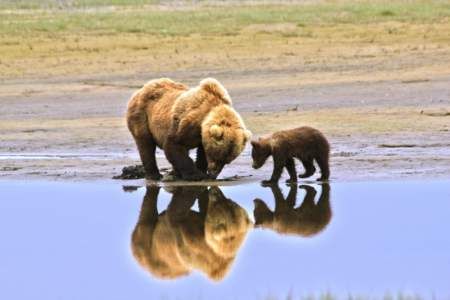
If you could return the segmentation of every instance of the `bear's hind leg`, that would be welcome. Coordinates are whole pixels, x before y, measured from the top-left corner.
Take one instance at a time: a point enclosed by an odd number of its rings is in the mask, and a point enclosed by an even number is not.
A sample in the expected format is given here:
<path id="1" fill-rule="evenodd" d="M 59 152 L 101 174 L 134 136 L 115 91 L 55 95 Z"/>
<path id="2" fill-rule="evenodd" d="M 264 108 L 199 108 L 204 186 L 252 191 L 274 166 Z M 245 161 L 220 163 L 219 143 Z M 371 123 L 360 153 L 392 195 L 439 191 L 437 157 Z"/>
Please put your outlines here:
<path id="1" fill-rule="evenodd" d="M 144 137 L 135 137 L 135 141 L 140 155 L 141 160 L 143 164 L 147 179 L 158 180 L 162 178 L 162 176 L 159 171 L 156 160 L 155 154 L 156 148 L 156 144 L 150 136 Z"/>
<path id="2" fill-rule="evenodd" d="M 301 159 L 301 161 L 304 167 L 305 171 L 304 173 L 299 175 L 299 178 L 306 178 L 312 176 L 315 172 L 316 170 L 314 166 L 313 161 L 312 159 Z"/>
<path id="3" fill-rule="evenodd" d="M 328 180 L 330 173 L 329 169 L 329 165 L 328 156 L 324 156 L 320 157 L 316 157 L 317 164 L 318 164 L 321 171 L 321 177 L 320 177 L 316 180 L 321 181 Z"/>
<path id="4" fill-rule="evenodd" d="M 296 183 L 297 181 L 297 175 L 295 167 L 295 162 L 293 158 L 291 157 L 286 160 L 285 166 L 289 174 L 290 178 L 285 182 L 289 183 Z"/>
<path id="5" fill-rule="evenodd" d="M 146 187 L 146 193 L 143 200 L 139 217 L 138 223 L 142 224 L 146 224 L 152 226 L 154 226 L 157 220 L 158 216 L 157 204 L 160 187 L 155 185 L 151 185 Z"/>

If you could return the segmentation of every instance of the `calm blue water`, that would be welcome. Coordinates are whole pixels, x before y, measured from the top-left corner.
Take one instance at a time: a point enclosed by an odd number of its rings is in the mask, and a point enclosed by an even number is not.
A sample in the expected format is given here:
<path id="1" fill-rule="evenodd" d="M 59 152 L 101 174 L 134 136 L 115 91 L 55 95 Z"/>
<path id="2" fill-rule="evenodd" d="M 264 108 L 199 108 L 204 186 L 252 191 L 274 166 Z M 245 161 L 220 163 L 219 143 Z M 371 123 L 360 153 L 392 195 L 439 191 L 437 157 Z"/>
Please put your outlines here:
<path id="1" fill-rule="evenodd" d="M 266 299 L 270 297 L 283 300 L 289 295 L 296 297 L 329 292 L 338 296 L 356 295 L 381 296 L 400 292 L 425 298 L 450 299 L 450 181 L 436 181 L 331 183 L 329 195 L 323 195 L 321 185 L 310 185 L 310 195 L 316 190 L 315 202 L 308 198 L 303 208 L 295 210 L 285 199 L 279 199 L 279 216 L 271 215 L 279 191 L 261 187 L 256 183 L 207 190 L 183 189 L 162 190 L 141 188 L 133 192 L 124 192 L 117 183 L 73 183 L 0 181 L 0 299 Z M 279 185 L 285 198 L 289 191 L 295 196 L 297 209 L 305 198 L 305 190 Z M 250 226 L 254 221 L 255 198 L 261 199 L 258 220 L 263 226 Z M 139 232 L 132 248 L 132 234 L 137 227 Z M 220 221 L 232 216 L 233 224 Z M 133 255 L 133 250 L 141 256 L 141 263 Z M 155 203 L 159 212 L 151 214 Z M 141 208 L 145 194 L 146 201 L 142 213 Z M 289 231 L 289 235 L 279 233 Z"/>

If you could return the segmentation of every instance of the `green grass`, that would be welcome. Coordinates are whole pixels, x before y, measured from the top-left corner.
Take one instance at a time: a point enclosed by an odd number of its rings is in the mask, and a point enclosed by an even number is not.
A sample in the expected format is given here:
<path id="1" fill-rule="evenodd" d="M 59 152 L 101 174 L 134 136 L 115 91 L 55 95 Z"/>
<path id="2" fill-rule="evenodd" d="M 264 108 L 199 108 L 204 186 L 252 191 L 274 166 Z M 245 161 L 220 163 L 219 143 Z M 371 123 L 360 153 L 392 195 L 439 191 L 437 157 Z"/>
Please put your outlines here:
<path id="1" fill-rule="evenodd" d="M 54 0 L 0 0 L 0 9 L 54 9 L 77 8 L 87 8 L 105 6 L 141 6 L 151 4 L 157 4 L 161 1 L 155 0 L 64 0 L 60 1 Z"/>
<path id="2" fill-rule="evenodd" d="M 78 33 L 86 32 L 96 34 L 141 33 L 175 36 L 182 36 L 196 33 L 200 34 L 231 35 L 236 34 L 243 28 L 252 24 L 264 24 L 287 23 L 301 24 L 301 27 L 335 24 L 360 24 L 393 21 L 404 22 L 429 23 L 447 21 L 450 16 L 450 1 L 392 1 L 358 2 L 354 3 L 346 2 L 330 2 L 314 4 L 284 5 L 230 6 L 225 9 L 203 5 L 195 9 L 177 10 L 168 11 L 155 9 L 151 7 L 139 8 L 139 6 L 150 1 L 138 0 L 78 0 L 73 2 L 74 7 L 92 7 L 110 4 L 115 5 L 127 5 L 127 8 L 110 11 L 106 9 L 89 10 L 79 9 L 67 9 L 57 10 L 51 9 L 37 10 L 32 8 L 53 7 L 54 1 L 44 1 L 31 0 L 21 1 L 14 4 L 10 1 L 0 3 L 0 34 L 27 35 L 44 32 L 57 34 L 62 33 Z M 18 12 L 11 9 L 12 4 L 15 8 L 26 7 L 30 9 Z"/>

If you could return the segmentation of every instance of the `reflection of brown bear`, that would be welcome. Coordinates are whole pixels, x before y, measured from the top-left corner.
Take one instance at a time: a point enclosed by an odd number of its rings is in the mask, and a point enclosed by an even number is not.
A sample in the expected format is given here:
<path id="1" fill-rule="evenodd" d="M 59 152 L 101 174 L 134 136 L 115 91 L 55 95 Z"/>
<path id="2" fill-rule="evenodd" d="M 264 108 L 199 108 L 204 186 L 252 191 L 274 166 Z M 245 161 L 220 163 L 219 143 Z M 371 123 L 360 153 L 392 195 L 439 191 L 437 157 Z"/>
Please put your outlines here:
<path id="1" fill-rule="evenodd" d="M 199 270 L 214 280 L 221 280 L 227 273 L 251 225 L 246 211 L 238 205 L 224 196 L 218 187 L 214 187 L 208 191 L 206 187 L 176 187 L 171 201 L 166 211 L 158 214 L 157 209 L 157 200 L 160 187 L 149 186 L 144 198 L 138 222 L 132 234 L 132 252 L 139 264 L 155 276 L 164 279 L 172 279 L 189 274 L 194 269 Z M 198 198 L 199 213 L 190 209 Z"/>
<path id="2" fill-rule="evenodd" d="M 286 168 L 290 176 L 289 182 L 297 182 L 297 177 L 294 158 L 298 158 L 302 163 L 306 171 L 298 177 L 303 178 L 309 177 L 315 173 L 314 160 L 316 161 L 321 171 L 321 177 L 317 180 L 327 180 L 329 177 L 329 154 L 330 148 L 328 142 L 322 133 L 316 129 L 307 126 L 286 130 L 278 131 L 267 137 L 261 138 L 259 140 L 251 142 L 252 148 L 253 168 L 258 169 L 263 165 L 269 156 L 273 157 L 274 168 L 270 180 L 264 180 L 262 184 L 272 184 L 278 182 L 284 168 Z"/>
<path id="3" fill-rule="evenodd" d="M 332 214 L 329 200 L 330 188 L 328 184 L 322 184 L 322 192 L 317 204 L 314 202 L 316 191 L 313 187 L 306 185 L 301 185 L 299 188 L 306 190 L 306 194 L 302 203 L 298 208 L 295 208 L 297 189 L 296 185 L 291 186 L 286 201 L 279 187 L 274 185 L 271 187 L 275 200 L 275 210 L 273 213 L 261 199 L 254 199 L 255 205 L 254 213 L 255 223 L 255 227 L 268 228 L 282 234 L 292 234 L 306 237 L 315 235 L 323 230 L 327 226 L 330 221 Z"/>
<path id="4" fill-rule="evenodd" d="M 133 95 L 128 105 L 127 118 L 128 127 L 134 138 L 148 178 L 158 180 L 161 176 L 156 163 L 155 154 L 156 147 L 163 149 L 168 160 L 172 164 L 175 174 L 186 180 L 198 180 L 206 178 L 206 171 L 211 178 L 216 178 L 224 166 L 232 161 L 242 152 L 250 135 L 238 113 L 233 109 L 230 97 L 224 87 L 214 79 L 204 79 L 197 87 L 189 89 L 184 85 L 165 78 L 150 81 Z M 195 164 L 189 156 L 189 150 L 197 147 L 197 159 Z"/>

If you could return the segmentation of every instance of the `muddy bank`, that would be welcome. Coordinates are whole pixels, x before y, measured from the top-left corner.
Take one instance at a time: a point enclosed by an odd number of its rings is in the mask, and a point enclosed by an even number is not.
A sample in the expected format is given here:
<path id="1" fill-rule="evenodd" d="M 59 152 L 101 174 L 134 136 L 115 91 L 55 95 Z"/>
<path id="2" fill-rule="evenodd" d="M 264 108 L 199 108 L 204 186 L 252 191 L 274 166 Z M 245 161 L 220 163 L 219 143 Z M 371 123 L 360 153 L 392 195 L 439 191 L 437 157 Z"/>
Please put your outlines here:
<path id="1" fill-rule="evenodd" d="M 293 81 L 280 80 L 281 73 L 275 72 L 248 78 L 248 74 L 231 71 L 227 73 L 209 74 L 198 72 L 177 73 L 176 79 L 193 83 L 205 76 L 214 76 L 223 81 L 229 90 L 235 104 L 255 136 L 293 126 L 309 125 L 321 129 L 328 137 L 332 146 L 331 164 L 333 180 L 355 180 L 401 178 L 430 178 L 450 176 L 450 134 L 450 77 L 426 76 L 424 80 L 399 80 L 321 83 L 296 85 Z M 125 126 L 124 114 L 128 98 L 139 83 L 145 82 L 144 78 L 111 76 L 98 78 L 97 84 L 82 78 L 73 78 L 7 82 L 0 93 L 1 106 L 0 111 L 0 179 L 32 179 L 81 180 L 109 179 L 119 174 L 124 166 L 140 164 L 134 143 Z M 251 169 L 251 160 L 248 147 L 241 156 L 224 170 L 222 177 L 253 175 L 250 180 L 259 180 L 270 176 L 271 162 L 257 172 Z M 160 168 L 170 168 L 162 152 L 157 151 Z M 146 78 L 158 77 L 163 74 L 154 74 Z"/>

